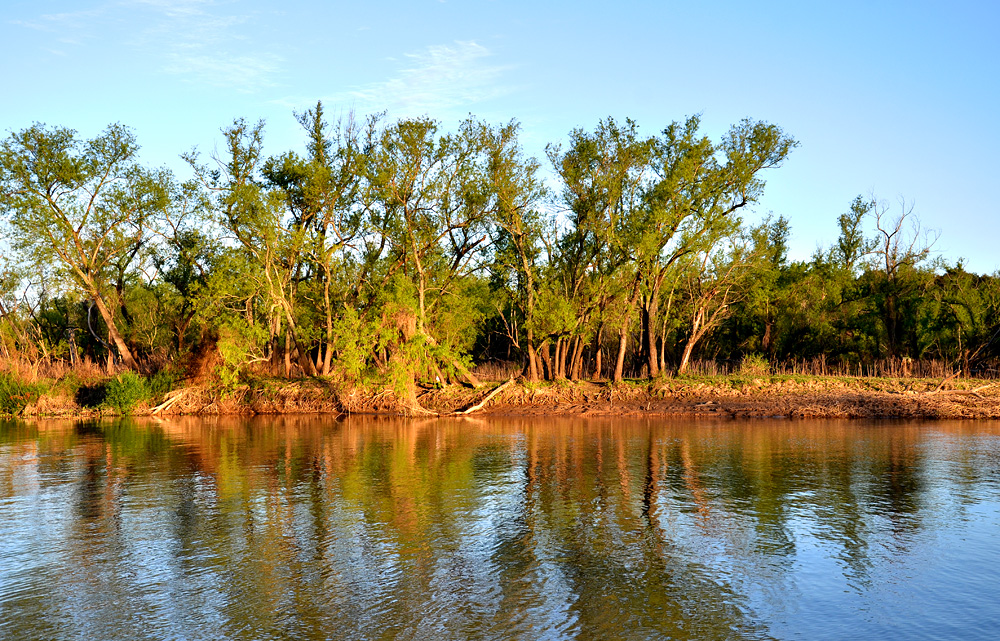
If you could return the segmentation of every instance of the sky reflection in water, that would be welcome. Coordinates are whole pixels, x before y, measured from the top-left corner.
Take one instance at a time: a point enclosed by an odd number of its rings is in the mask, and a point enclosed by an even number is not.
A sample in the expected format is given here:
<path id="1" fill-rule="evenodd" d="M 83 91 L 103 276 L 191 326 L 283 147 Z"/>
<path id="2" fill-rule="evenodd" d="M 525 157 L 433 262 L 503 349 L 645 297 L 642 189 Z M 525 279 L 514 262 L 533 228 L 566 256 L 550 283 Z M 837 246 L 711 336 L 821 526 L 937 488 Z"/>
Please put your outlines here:
<path id="1" fill-rule="evenodd" d="M 650 420 L 523 419 L 406 421 L 365 418 L 266 417 L 253 419 L 0 423 L 0 638 L 189 639 L 467 639 L 661 639 L 992 638 L 1000 625 L 1000 536 L 1000 423 L 728 422 L 666 423 Z"/>

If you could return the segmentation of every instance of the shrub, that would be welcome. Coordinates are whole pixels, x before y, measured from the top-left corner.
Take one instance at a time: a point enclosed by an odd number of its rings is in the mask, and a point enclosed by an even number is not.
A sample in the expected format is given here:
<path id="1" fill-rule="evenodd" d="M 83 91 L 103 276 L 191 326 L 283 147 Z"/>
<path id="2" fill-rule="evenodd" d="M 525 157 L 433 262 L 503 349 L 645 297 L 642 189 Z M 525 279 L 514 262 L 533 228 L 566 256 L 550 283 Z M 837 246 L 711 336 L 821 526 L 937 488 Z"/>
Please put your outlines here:
<path id="1" fill-rule="evenodd" d="M 740 362 L 739 375 L 747 377 L 765 377 L 770 375 L 770 365 L 767 359 L 763 356 L 759 354 L 746 354 Z"/>
<path id="2" fill-rule="evenodd" d="M 17 415 L 21 413 L 27 405 L 37 400 L 39 393 L 38 386 L 25 382 L 15 375 L 8 372 L 0 372 L 0 414 Z"/>
<path id="3" fill-rule="evenodd" d="M 172 390 L 180 378 L 179 374 L 174 371 L 167 369 L 162 369 L 148 379 L 146 383 L 149 398 L 158 398 L 162 397 Z"/>
<path id="4" fill-rule="evenodd" d="M 149 393 L 145 380 L 134 372 L 128 371 L 113 377 L 105 386 L 105 395 L 104 404 L 122 414 L 129 414 L 135 405 L 148 397 Z"/>
<path id="5" fill-rule="evenodd" d="M 224 397 L 234 392 L 240 385 L 249 363 L 255 360 L 255 354 L 259 354 L 267 339 L 266 329 L 253 325 L 249 325 L 241 319 L 231 319 L 220 329 L 216 347 L 222 362 L 215 369 L 215 374 L 219 384 L 219 389 Z"/>

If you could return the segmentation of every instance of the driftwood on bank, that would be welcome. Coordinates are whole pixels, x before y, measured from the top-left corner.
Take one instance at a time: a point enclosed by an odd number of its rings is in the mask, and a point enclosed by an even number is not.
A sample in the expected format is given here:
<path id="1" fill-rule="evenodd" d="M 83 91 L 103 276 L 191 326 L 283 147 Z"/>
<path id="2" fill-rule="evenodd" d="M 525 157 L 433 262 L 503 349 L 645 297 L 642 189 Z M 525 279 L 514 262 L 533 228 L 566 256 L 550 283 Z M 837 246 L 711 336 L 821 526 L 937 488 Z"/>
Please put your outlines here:
<path id="1" fill-rule="evenodd" d="M 997 385 L 997 383 L 990 383 L 975 388 L 971 390 L 955 390 L 951 393 L 958 394 L 966 394 L 974 396 L 982 400 L 986 400 L 978 393 Z"/>
<path id="2" fill-rule="evenodd" d="M 942 390 L 948 382 L 958 376 L 959 372 L 956 372 L 945 378 L 939 385 L 938 385 L 936 389 L 931 392 L 928 392 L 927 395 L 933 395 L 938 393 L 942 391 Z"/>
<path id="3" fill-rule="evenodd" d="M 151 409 L 150 414 L 155 415 L 168 409 L 176 403 L 191 390 L 189 388 L 181 388 L 183 389 L 173 391 L 166 394 L 164 402 L 157 406 Z"/>
<path id="4" fill-rule="evenodd" d="M 415 401 L 411 401 L 409 404 L 405 405 L 406 409 L 416 415 L 427 416 L 437 416 L 440 414 L 438 412 L 424 408 L 419 403 Z"/>
<path id="5" fill-rule="evenodd" d="M 941 393 L 945 393 L 953 395 L 970 395 L 980 399 L 984 398 L 978 393 L 997 385 L 997 383 L 989 383 L 982 385 L 970 390 L 955 389 L 949 390 L 944 389 L 948 382 L 958 376 L 957 372 L 945 378 L 933 391 L 923 393 L 927 396 L 935 395 Z"/>
<path id="6" fill-rule="evenodd" d="M 454 412 L 457 415 L 467 415 L 482 409 L 488 402 L 505 389 L 514 383 L 514 378 L 510 378 L 505 382 L 496 387 L 490 392 L 479 402 L 465 409 Z"/>
<path id="7" fill-rule="evenodd" d="M 460 374 L 464 376 L 466 380 L 473 388 L 477 389 L 483 385 L 481 381 L 467 368 L 457 360 L 452 360 L 452 365 Z"/>

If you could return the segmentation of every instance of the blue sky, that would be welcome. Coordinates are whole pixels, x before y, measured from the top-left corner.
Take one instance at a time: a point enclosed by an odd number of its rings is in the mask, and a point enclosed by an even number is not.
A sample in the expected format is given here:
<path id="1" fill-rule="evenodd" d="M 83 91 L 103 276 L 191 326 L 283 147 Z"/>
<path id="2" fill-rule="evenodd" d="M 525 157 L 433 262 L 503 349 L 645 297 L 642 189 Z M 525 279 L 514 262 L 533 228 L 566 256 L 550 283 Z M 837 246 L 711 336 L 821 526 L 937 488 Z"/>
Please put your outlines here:
<path id="1" fill-rule="evenodd" d="M 924 227 L 941 232 L 935 248 L 950 262 L 964 256 L 970 270 L 992 273 L 1000 268 L 1000 206 L 995 193 L 1000 181 L 1000 120 L 996 111 L 1000 98 L 1000 1 L 905 2 L 551 2 L 428 0 L 367 3 L 233 0 L 4 0 L 0 21 L 0 126 L 5 134 L 37 121 L 73 127 L 89 137 L 113 121 L 135 128 L 147 163 L 184 170 L 177 156 L 193 146 L 210 153 L 222 127 L 241 116 L 267 120 L 267 152 L 301 149 L 303 138 L 292 114 L 322 99 L 329 113 L 388 111 L 391 117 L 429 114 L 450 128 L 469 113 L 494 122 L 521 121 L 526 149 L 541 159 L 546 142 L 561 142 L 573 127 L 592 129 L 601 117 L 634 118 L 644 133 L 655 134 L 672 121 L 700 112 L 706 132 L 716 138 L 744 116 L 774 122 L 801 142 L 784 167 L 767 174 L 768 187 L 756 214 L 786 215 L 792 223 L 791 257 L 801 259 L 836 240 L 836 220 L 856 195 L 873 193 L 899 210 L 900 198 L 911 204 Z"/>

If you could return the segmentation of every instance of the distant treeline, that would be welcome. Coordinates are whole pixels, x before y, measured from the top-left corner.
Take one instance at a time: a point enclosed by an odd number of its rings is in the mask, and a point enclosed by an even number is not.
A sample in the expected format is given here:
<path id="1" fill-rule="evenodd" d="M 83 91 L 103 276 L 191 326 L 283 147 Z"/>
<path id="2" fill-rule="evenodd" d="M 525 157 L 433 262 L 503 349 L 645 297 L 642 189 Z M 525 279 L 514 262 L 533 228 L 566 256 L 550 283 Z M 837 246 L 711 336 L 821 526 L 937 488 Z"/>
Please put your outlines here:
<path id="1" fill-rule="evenodd" d="M 862 197 L 844 205 L 837 241 L 802 263 L 787 260 L 788 220 L 782 216 L 751 224 L 742 217 L 761 196 L 767 171 L 779 167 L 798 144 L 776 125 L 744 119 L 716 142 L 701 134 L 698 116 L 672 124 L 655 137 L 642 137 L 633 121 L 602 120 L 592 131 L 572 130 L 567 143 L 545 149 L 554 180 L 544 181 L 540 161 L 523 154 L 517 122 L 495 126 L 471 118 L 449 133 L 427 117 L 390 122 L 382 116 L 327 122 L 320 104 L 296 116 L 304 129 L 307 154 L 263 155 L 264 125 L 238 120 L 224 130 L 215 155 L 186 154 L 190 178 L 140 164 L 132 131 L 116 124 L 89 141 L 70 129 L 36 124 L 0 142 L 0 206 L 4 254 L 0 261 L 0 355 L 9 366 L 40 368 L 90 362 L 148 371 L 168 367 L 207 370 L 221 385 L 237 385 L 249 374 L 329 376 L 345 382 L 378 381 L 396 386 L 472 377 L 470 367 L 492 361 L 514 362 L 528 380 L 638 376 L 687 371 L 694 359 L 737 363 L 747 355 L 776 364 L 811 361 L 860 372 L 867 363 L 935 360 L 966 374 L 985 371 L 1000 353 L 1000 282 L 931 257 L 932 238 L 922 233 L 911 208 Z"/>

